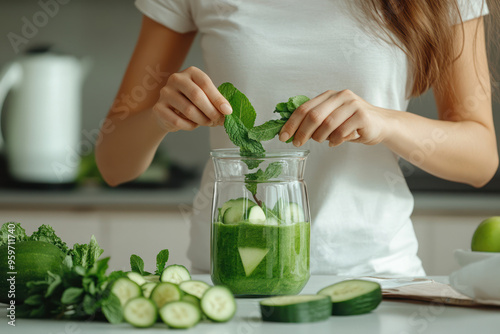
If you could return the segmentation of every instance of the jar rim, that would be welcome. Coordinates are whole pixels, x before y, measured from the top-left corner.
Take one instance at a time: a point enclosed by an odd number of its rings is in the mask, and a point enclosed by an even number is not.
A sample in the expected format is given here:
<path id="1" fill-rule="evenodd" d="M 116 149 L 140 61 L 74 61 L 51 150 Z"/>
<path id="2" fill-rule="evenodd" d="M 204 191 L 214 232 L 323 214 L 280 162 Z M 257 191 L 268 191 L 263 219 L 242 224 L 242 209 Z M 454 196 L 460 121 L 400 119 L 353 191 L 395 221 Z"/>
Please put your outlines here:
<path id="1" fill-rule="evenodd" d="M 210 152 L 210 156 L 216 158 L 237 158 L 252 159 L 275 158 L 300 158 L 307 157 L 310 151 L 306 149 L 270 149 L 266 150 L 263 154 L 259 154 L 241 155 L 240 150 L 236 148 L 223 148 L 221 149 L 212 149 Z"/>

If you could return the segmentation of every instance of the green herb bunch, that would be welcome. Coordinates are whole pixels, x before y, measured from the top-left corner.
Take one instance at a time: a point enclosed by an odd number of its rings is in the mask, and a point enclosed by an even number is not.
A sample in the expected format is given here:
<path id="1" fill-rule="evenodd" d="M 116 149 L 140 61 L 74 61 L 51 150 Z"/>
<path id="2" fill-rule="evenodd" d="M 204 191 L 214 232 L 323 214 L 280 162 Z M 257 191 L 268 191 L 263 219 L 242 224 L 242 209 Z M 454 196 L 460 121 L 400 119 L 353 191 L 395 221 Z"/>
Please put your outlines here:
<path id="1" fill-rule="evenodd" d="M 230 83 L 223 83 L 218 89 L 231 105 L 233 110 L 232 114 L 226 116 L 224 124 L 225 130 L 233 144 L 239 147 L 241 155 L 255 158 L 242 160 L 250 170 L 258 168 L 260 163 L 264 160 L 254 159 L 265 156 L 265 150 L 260 141 L 267 141 L 272 139 L 279 133 L 286 122 L 300 105 L 308 101 L 310 99 L 303 95 L 293 96 L 286 102 L 277 103 L 274 113 L 279 113 L 282 118 L 268 121 L 258 126 L 254 126 L 256 115 L 256 111 L 246 96 Z M 283 166 L 282 162 L 272 162 L 265 170 L 259 169 L 256 172 L 245 174 L 246 187 L 253 196 L 257 204 L 262 206 L 261 202 L 256 196 L 258 183 L 266 182 L 273 178 L 277 177 L 281 174 Z M 293 135 L 287 142 L 293 141 Z"/>

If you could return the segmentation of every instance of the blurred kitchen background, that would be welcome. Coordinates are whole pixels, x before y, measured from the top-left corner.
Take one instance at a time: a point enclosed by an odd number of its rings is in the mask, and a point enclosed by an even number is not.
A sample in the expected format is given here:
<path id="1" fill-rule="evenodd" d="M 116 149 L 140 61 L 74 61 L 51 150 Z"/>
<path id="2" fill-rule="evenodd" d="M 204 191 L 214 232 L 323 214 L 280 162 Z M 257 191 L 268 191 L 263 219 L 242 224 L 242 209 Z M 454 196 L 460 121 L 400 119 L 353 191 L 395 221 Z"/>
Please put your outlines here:
<path id="1" fill-rule="evenodd" d="M 108 255 L 113 255 L 111 264 L 117 268 L 126 269 L 128 255 L 136 253 L 146 258 L 146 265 L 152 265 L 156 252 L 163 248 L 170 248 L 172 261 L 189 265 L 186 255 L 189 233 L 190 205 L 196 192 L 200 172 L 208 157 L 208 132 L 206 128 L 200 128 L 192 132 L 173 133 L 162 143 L 154 166 L 138 181 L 114 189 L 101 185 L 92 160 L 92 154 L 83 154 L 76 184 L 66 184 L 62 187 L 42 187 L 13 178 L 8 171 L 8 158 L 3 154 L 0 160 L 0 223 L 11 220 L 21 222 L 30 232 L 43 223 L 50 224 L 69 242 L 84 242 L 94 233 Z M 26 50 L 51 45 L 58 51 L 86 59 L 90 67 L 81 87 L 82 99 L 80 120 L 81 142 L 87 144 L 93 141 L 102 121 L 114 98 L 139 33 L 141 15 L 135 8 L 132 0 L 64 0 L 43 0 L 39 1 L 17 0 L 0 0 L 0 68 L 19 58 Z M 446 274 L 457 268 L 452 251 L 457 248 L 468 248 L 473 231 L 482 219 L 492 215 L 500 215 L 500 171 L 486 187 L 479 189 L 437 179 L 419 170 L 408 163 L 402 162 L 404 174 L 416 198 L 414 224 L 421 245 L 419 252 L 428 274 Z M 436 118 L 436 109 L 431 92 L 411 103 L 410 112 Z M 204 68 L 197 39 L 183 67 L 191 65 Z M 13 105 L 12 97 L 8 97 L 2 113 L 2 127 L 9 137 L 15 137 L 6 128 L 12 113 L 8 108 Z M 500 106 L 495 102 L 494 115 L 497 129 L 500 129 Z M 210 205 L 210 193 L 201 199 Z"/>

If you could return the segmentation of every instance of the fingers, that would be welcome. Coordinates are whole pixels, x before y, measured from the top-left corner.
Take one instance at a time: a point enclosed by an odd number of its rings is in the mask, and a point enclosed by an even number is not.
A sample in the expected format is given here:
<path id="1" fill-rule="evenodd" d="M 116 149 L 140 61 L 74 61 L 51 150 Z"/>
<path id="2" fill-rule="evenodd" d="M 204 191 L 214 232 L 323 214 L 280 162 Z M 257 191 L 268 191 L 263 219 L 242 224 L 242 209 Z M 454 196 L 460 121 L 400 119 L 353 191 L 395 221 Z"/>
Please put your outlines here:
<path id="1" fill-rule="evenodd" d="M 310 110 L 316 107 L 326 100 L 327 100 L 329 96 L 326 92 L 306 102 L 297 108 L 292 114 L 281 130 L 280 133 L 279 139 L 284 142 L 288 140 L 293 135 L 295 135 L 297 130 L 300 126 L 309 113 Z M 323 111 L 318 111 L 314 117 L 319 118 L 323 117 Z M 296 136 L 293 143 L 295 143 Z"/>
<path id="2" fill-rule="evenodd" d="M 346 141 L 355 141 L 361 137 L 358 132 L 363 126 L 362 122 L 360 119 L 359 114 L 355 114 L 347 120 L 341 125 L 336 128 L 328 137 L 329 141 L 329 146 L 334 147 L 339 145 Z"/>
<path id="3" fill-rule="evenodd" d="M 348 103 L 342 105 L 332 112 L 328 116 L 323 122 L 316 130 L 311 137 L 316 141 L 321 143 L 328 139 L 331 133 L 347 120 L 355 113 L 356 109 L 352 104 Z"/>
<path id="4" fill-rule="evenodd" d="M 211 103 L 218 111 L 224 115 L 228 115 L 232 113 L 232 108 L 228 101 L 226 100 L 218 90 L 208 75 L 199 69 L 195 67 L 190 67 L 190 73 L 192 81 L 205 93 L 207 98 Z"/>
<path id="5" fill-rule="evenodd" d="M 204 126 L 211 126 L 219 120 L 217 119 L 212 120 L 187 98 L 181 94 L 172 94 L 169 100 L 170 105 L 173 110 L 177 110 L 185 118 L 197 124 Z"/>
<path id="6" fill-rule="evenodd" d="M 164 128 L 169 132 L 174 132 L 179 130 L 183 130 L 190 131 L 195 129 L 199 126 L 197 124 L 181 116 L 179 112 L 173 109 L 160 104 L 156 104 L 153 108 L 153 112 L 157 119 Z"/>

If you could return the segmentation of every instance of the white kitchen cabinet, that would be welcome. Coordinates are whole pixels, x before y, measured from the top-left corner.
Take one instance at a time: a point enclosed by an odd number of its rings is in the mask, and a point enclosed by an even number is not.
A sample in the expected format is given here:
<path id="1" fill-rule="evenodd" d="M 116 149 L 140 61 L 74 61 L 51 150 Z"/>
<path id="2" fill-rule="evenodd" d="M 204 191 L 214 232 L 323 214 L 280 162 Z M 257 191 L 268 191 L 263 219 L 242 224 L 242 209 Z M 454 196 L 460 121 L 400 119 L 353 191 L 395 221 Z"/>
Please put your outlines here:
<path id="1" fill-rule="evenodd" d="M 414 214 L 412 217 L 414 227 L 419 243 L 419 255 L 423 263 L 424 268 L 428 275 L 448 275 L 455 270 L 460 268 L 455 259 L 453 253 L 455 249 L 470 249 L 471 238 L 477 226 L 483 220 L 489 216 L 475 215 L 452 214 L 448 213 L 444 214 Z"/>

